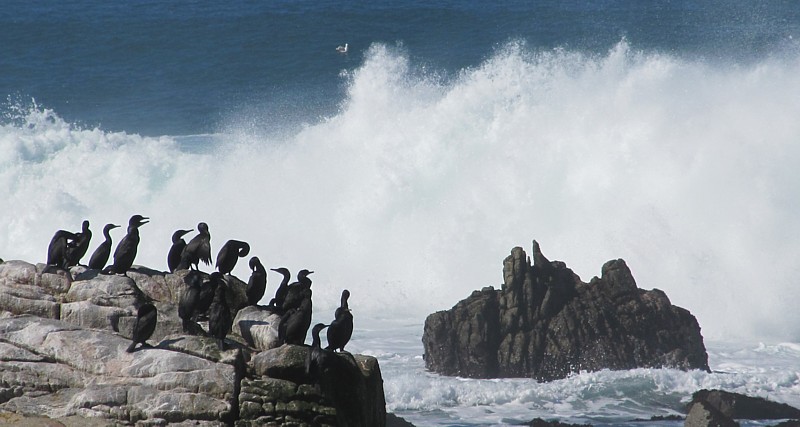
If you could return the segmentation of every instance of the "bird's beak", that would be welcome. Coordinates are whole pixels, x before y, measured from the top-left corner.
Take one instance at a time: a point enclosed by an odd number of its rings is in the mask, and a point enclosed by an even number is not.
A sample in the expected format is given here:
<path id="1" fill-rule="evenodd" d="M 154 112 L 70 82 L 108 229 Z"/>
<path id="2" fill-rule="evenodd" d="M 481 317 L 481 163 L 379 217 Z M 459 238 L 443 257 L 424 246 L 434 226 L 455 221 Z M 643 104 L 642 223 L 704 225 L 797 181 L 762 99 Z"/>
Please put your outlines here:
<path id="1" fill-rule="evenodd" d="M 111 229 L 120 227 L 120 225 L 114 225 L 112 224 L 111 228 L 110 226 Z"/>
<path id="2" fill-rule="evenodd" d="M 308 274 L 310 274 L 314 273 L 314 271 L 309 271 Z"/>
<path id="3" fill-rule="evenodd" d="M 150 220 L 149 219 L 148 217 L 142 217 L 142 219 L 146 221 L 142 221 L 140 221 L 139 224 L 142 225 L 147 223 L 150 221 L 147 221 L 145 220 Z"/>

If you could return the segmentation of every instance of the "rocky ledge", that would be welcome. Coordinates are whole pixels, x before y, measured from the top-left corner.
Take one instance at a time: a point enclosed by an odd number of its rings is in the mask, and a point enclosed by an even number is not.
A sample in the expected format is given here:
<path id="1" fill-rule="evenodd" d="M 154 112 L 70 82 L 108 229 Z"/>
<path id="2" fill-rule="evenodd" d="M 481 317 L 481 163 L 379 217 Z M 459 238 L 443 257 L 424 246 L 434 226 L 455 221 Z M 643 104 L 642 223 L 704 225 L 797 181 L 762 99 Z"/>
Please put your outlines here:
<path id="1" fill-rule="evenodd" d="M 340 368 L 336 383 L 327 387 L 314 384 L 304 371 L 309 346 L 276 345 L 276 316 L 262 307 L 245 307 L 244 283 L 229 275 L 229 305 L 235 317 L 233 330 L 228 336 L 228 350 L 220 351 L 214 339 L 205 336 L 184 334 L 175 307 L 186 287 L 186 271 L 170 274 L 135 266 L 126 276 L 104 275 L 76 266 L 69 273 L 19 261 L 0 262 L 0 422 L 16 422 L 23 425 L 42 416 L 80 425 L 155 425 L 260 426 L 283 425 L 306 426 L 384 426 L 386 421 L 384 394 L 380 369 L 375 357 L 337 353 Z M 158 325 L 149 342 L 154 346 L 127 353 L 137 305 L 147 299 L 158 307 Z"/>
<path id="2" fill-rule="evenodd" d="M 626 263 L 620 259 L 609 261 L 602 268 L 602 275 L 585 283 L 561 261 L 548 261 L 534 240 L 533 245 L 533 264 L 522 248 L 515 247 L 503 263 L 504 283 L 499 291 L 490 286 L 474 292 L 451 309 L 429 315 L 425 322 L 423 338 L 426 368 L 441 374 L 476 378 L 527 377 L 545 381 L 563 378 L 573 373 L 606 369 L 619 370 L 638 368 L 669 368 L 709 370 L 708 358 L 698 323 L 689 311 L 671 304 L 666 294 L 656 289 L 648 291 L 639 289 Z"/>
<path id="3" fill-rule="evenodd" d="M 703 389 L 693 394 L 691 402 L 687 406 L 688 414 L 685 423 L 685 427 L 740 426 L 735 420 L 789 420 L 776 425 L 781 426 L 800 426 L 800 409 L 784 404 L 771 401 L 758 397 L 752 397 L 736 393 L 719 390 L 709 390 Z"/>

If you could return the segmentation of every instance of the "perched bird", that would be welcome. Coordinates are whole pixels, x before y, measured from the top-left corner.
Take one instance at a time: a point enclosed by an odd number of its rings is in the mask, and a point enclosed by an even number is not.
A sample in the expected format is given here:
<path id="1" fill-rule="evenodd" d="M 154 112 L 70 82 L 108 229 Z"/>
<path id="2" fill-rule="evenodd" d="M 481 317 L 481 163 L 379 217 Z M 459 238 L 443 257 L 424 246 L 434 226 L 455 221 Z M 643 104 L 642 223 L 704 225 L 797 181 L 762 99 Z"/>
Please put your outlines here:
<path id="1" fill-rule="evenodd" d="M 75 241 L 77 237 L 74 233 L 63 230 L 58 230 L 54 235 L 48 247 L 48 251 L 47 264 L 61 268 L 67 269 L 67 253 L 69 244 Z"/>
<path id="2" fill-rule="evenodd" d="M 110 230 L 121 226 L 109 223 L 104 226 L 103 233 L 105 239 L 95 250 L 90 258 L 88 266 L 91 269 L 98 270 L 102 270 L 105 266 L 109 258 L 111 252 L 112 240 L 110 234 Z"/>
<path id="3" fill-rule="evenodd" d="M 340 307 L 336 308 L 335 318 L 329 326 L 327 333 L 328 346 L 325 349 L 335 351 L 339 349 L 342 351 L 351 338 L 353 330 L 353 317 L 348 305 L 348 299 L 351 293 L 347 290 L 342 291 Z"/>
<path id="4" fill-rule="evenodd" d="M 270 301 L 270 306 L 279 311 L 284 311 L 283 305 L 288 291 L 289 282 L 291 278 L 291 274 L 289 270 L 283 266 L 279 268 L 274 269 L 270 269 L 283 275 L 283 278 L 281 283 L 277 289 L 274 298 Z"/>
<path id="5" fill-rule="evenodd" d="M 81 258 L 86 254 L 91 240 L 92 234 L 89 228 L 90 224 L 88 220 L 84 220 L 82 224 L 82 228 L 81 232 L 75 233 L 76 237 L 73 245 L 68 247 L 66 255 L 67 261 L 67 265 L 71 267 L 79 264 Z"/>
<path id="6" fill-rule="evenodd" d="M 249 278 L 246 290 L 246 294 L 248 301 L 248 305 L 257 306 L 262 297 L 263 297 L 266 290 L 267 280 L 267 275 L 265 267 L 263 266 L 258 257 L 253 256 L 249 262 L 249 266 L 252 271 L 250 278 Z"/>
<path id="7" fill-rule="evenodd" d="M 211 237 L 207 223 L 201 222 L 197 226 L 198 235 L 191 239 L 182 252 L 181 256 L 181 260 L 176 270 L 189 269 L 194 265 L 194 269 L 199 270 L 198 265 L 201 260 L 207 265 L 211 264 L 211 248 L 210 243 Z"/>
<path id="8" fill-rule="evenodd" d="M 218 346 L 220 350 L 226 350 L 225 338 L 231 329 L 233 321 L 226 297 L 227 286 L 222 282 L 216 287 L 214 297 L 209 309 L 209 319 L 208 324 L 210 336 L 216 338 Z"/>
<path id="9" fill-rule="evenodd" d="M 322 349 L 321 345 L 320 332 L 325 328 L 329 326 L 318 322 L 312 329 L 312 343 L 310 351 L 307 354 L 305 366 L 306 375 L 310 377 L 313 383 L 318 383 L 329 358 L 333 356 L 331 352 Z"/>
<path id="10" fill-rule="evenodd" d="M 153 335 L 157 322 L 157 311 L 155 306 L 150 303 L 145 303 L 138 308 L 137 316 L 132 333 L 132 342 L 126 351 L 130 353 L 134 351 L 137 344 L 140 343 L 144 346 L 151 346 L 145 342 Z"/>
<path id="11" fill-rule="evenodd" d="M 279 341 L 285 344 L 292 344 L 301 345 L 305 342 L 306 336 L 312 320 L 312 307 L 310 296 L 303 299 L 298 307 L 288 310 L 282 316 L 278 328 Z"/>
<path id="12" fill-rule="evenodd" d="M 282 309 L 287 310 L 298 307 L 301 301 L 306 297 L 311 298 L 311 288 L 312 280 L 307 276 L 314 272 L 304 269 L 297 273 L 297 281 L 288 286 L 287 294 L 283 302 Z"/>
<path id="13" fill-rule="evenodd" d="M 224 278 L 219 272 L 214 272 L 209 276 L 209 280 L 202 285 L 200 289 L 199 299 L 195 307 L 194 316 L 195 319 L 206 315 L 213 301 L 217 289 L 220 285 L 224 285 Z"/>
<path id="14" fill-rule="evenodd" d="M 118 274 L 127 275 L 127 272 L 133 264 L 134 260 L 136 256 L 140 240 L 138 228 L 143 225 L 149 222 L 148 218 L 137 214 L 130 217 L 126 237 L 125 235 L 116 248 L 114 254 L 114 263 L 110 266 L 110 270 Z"/>
<path id="15" fill-rule="evenodd" d="M 202 277 L 198 274 L 192 274 L 186 277 L 189 278 L 188 288 L 185 291 L 181 296 L 178 307 L 178 314 L 182 321 L 183 331 L 186 333 L 191 333 L 198 328 L 197 327 L 193 320 L 194 315 L 200 299 L 202 281 Z"/>
<path id="16" fill-rule="evenodd" d="M 230 274 L 237 262 L 238 258 L 247 256 L 249 254 L 250 248 L 249 244 L 245 242 L 236 240 L 228 240 L 222 247 L 218 253 L 216 263 L 216 267 L 221 274 Z"/>
<path id="17" fill-rule="evenodd" d="M 194 230 L 192 229 L 188 230 L 178 230 L 174 232 L 171 239 L 172 245 L 168 253 L 167 261 L 169 270 L 171 273 L 175 271 L 180 263 L 183 250 L 187 244 L 183 237 L 186 234 Z"/>

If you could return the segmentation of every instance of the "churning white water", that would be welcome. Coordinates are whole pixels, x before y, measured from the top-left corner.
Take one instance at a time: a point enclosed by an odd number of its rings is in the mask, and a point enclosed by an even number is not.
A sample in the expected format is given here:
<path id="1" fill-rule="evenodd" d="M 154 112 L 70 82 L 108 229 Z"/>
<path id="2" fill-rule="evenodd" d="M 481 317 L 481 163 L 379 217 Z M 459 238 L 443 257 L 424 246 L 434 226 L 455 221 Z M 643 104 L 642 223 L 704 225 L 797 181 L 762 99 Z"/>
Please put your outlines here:
<path id="1" fill-rule="evenodd" d="M 342 76 L 348 92 L 338 114 L 301 125 L 274 122 L 280 115 L 232 117 L 215 135 L 150 138 L 69 124 L 55 112 L 34 103 L 8 103 L 0 133 L 0 258 L 42 262 L 55 229 L 76 229 L 88 218 L 96 235 L 90 251 L 99 243 L 103 223 L 125 224 L 132 213 L 148 216 L 152 221 L 143 227 L 137 263 L 164 270 L 172 231 L 208 222 L 215 251 L 228 239 L 247 240 L 266 266 L 314 269 L 315 317 L 328 321 L 342 288 L 351 290 L 357 330 L 349 349 L 378 356 L 383 370 L 388 407 L 420 425 L 495 425 L 540 417 L 613 424 L 639 417 L 679 413 L 688 396 L 697 389 L 719 387 L 800 405 L 800 347 L 800 315 L 797 310 L 800 249 L 800 58 L 788 55 L 750 64 L 725 64 L 633 51 L 624 41 L 603 57 L 565 51 L 533 52 L 520 44 L 508 44 L 479 66 L 449 77 L 410 67 L 406 52 L 374 44 L 361 67 Z M 502 261 L 514 245 L 529 249 L 535 237 L 549 258 L 563 260 L 587 282 L 607 259 L 625 258 L 641 288 L 663 289 L 673 302 L 696 314 L 708 344 L 713 373 L 650 370 L 586 373 L 544 385 L 527 380 L 468 380 L 425 373 L 420 340 L 425 315 L 449 307 L 479 287 L 501 284 Z M 233 274 L 247 278 L 247 264 L 241 261 Z M 279 279 L 271 276 L 268 296 Z"/>
<path id="2" fill-rule="evenodd" d="M 343 77 L 349 90 L 338 114 L 278 134 L 262 130 L 281 125 L 256 118 L 233 118 L 216 136 L 148 138 L 69 124 L 44 107 L 10 105 L 0 132 L 0 258 L 44 261 L 48 241 L 57 228 L 76 229 L 88 218 L 97 234 L 106 221 L 124 225 L 134 212 L 153 218 L 144 228 L 137 263 L 164 269 L 171 232 L 204 221 L 210 224 L 214 248 L 231 238 L 249 241 L 267 266 L 315 269 L 315 293 L 322 307 L 335 307 L 342 287 L 353 291 L 352 305 L 366 315 L 384 317 L 408 316 L 420 323 L 429 312 L 449 307 L 475 288 L 501 283 L 501 262 L 513 246 L 528 248 L 535 237 L 549 258 L 563 260 L 585 280 L 598 273 L 603 261 L 625 258 L 642 288 L 659 288 L 697 316 L 706 337 L 800 340 L 797 278 L 800 255 L 800 173 L 800 59 L 780 56 L 751 64 L 722 64 L 635 52 L 624 41 L 602 57 L 564 51 L 532 52 L 521 44 L 508 44 L 478 67 L 445 77 L 410 67 L 404 51 L 382 45 L 373 45 L 361 67 Z M 234 272 L 247 276 L 245 262 Z"/>

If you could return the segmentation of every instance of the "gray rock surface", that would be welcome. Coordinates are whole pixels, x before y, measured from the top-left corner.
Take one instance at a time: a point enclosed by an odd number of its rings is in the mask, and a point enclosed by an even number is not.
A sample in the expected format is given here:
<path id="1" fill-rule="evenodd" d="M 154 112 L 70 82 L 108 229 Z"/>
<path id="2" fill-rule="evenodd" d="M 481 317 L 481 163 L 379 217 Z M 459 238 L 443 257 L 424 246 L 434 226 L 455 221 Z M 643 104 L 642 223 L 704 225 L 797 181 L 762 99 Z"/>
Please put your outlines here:
<path id="1" fill-rule="evenodd" d="M 712 405 L 706 402 L 696 402 L 690 405 L 688 414 L 684 424 L 685 427 L 738 427 L 739 423 L 735 422 L 734 420 L 717 409 Z"/>
<path id="2" fill-rule="evenodd" d="M 234 332 L 243 337 L 248 345 L 260 351 L 269 350 L 278 347 L 280 344 L 278 337 L 278 324 L 280 320 L 280 316 L 262 307 L 248 306 L 238 311 L 234 319 L 233 326 Z"/>
<path id="3" fill-rule="evenodd" d="M 304 346 L 277 347 L 271 336 L 276 317 L 267 311 L 252 307 L 246 307 L 245 283 L 232 276 L 225 276 L 229 283 L 228 300 L 238 322 L 228 336 L 230 350 L 221 352 L 212 338 L 184 334 L 175 305 L 186 288 L 186 271 L 170 274 L 134 265 L 128 276 L 106 275 L 81 267 L 55 272 L 41 264 L 35 265 L 20 261 L 0 262 L 0 422 L 16 425 L 54 425 L 46 420 L 56 420 L 65 425 L 198 425 L 202 426 L 265 425 L 263 421 L 293 423 L 298 426 L 342 424 L 344 407 L 336 402 L 331 391 L 309 384 L 302 378 L 296 382 L 266 376 L 270 368 L 255 363 L 263 363 L 262 349 L 277 352 L 290 360 L 271 359 L 286 371 L 304 373 L 305 355 L 309 348 Z M 353 364 L 358 372 L 352 375 L 356 383 L 363 385 L 357 402 L 365 407 L 364 416 L 344 418 L 348 426 L 384 426 L 385 406 L 380 368 L 374 358 L 356 355 Z M 138 305 L 153 300 L 158 310 L 157 328 L 148 342 L 152 347 L 126 353 Z"/>
<path id="4" fill-rule="evenodd" d="M 489 287 L 473 292 L 471 296 L 457 303 L 452 309 L 431 314 L 426 320 L 423 338 L 426 368 L 442 374 L 479 378 L 512 377 L 529 377 L 544 381 L 563 378 L 572 373 L 605 369 L 620 370 L 641 367 L 665 367 L 708 370 L 708 359 L 697 320 L 686 310 L 673 305 L 661 290 L 646 291 L 638 288 L 624 260 L 609 261 L 602 268 L 602 276 L 584 284 L 563 262 L 547 260 L 534 240 L 533 264 L 521 247 L 514 248 L 504 262 L 503 275 L 505 281 L 500 290 Z"/>

